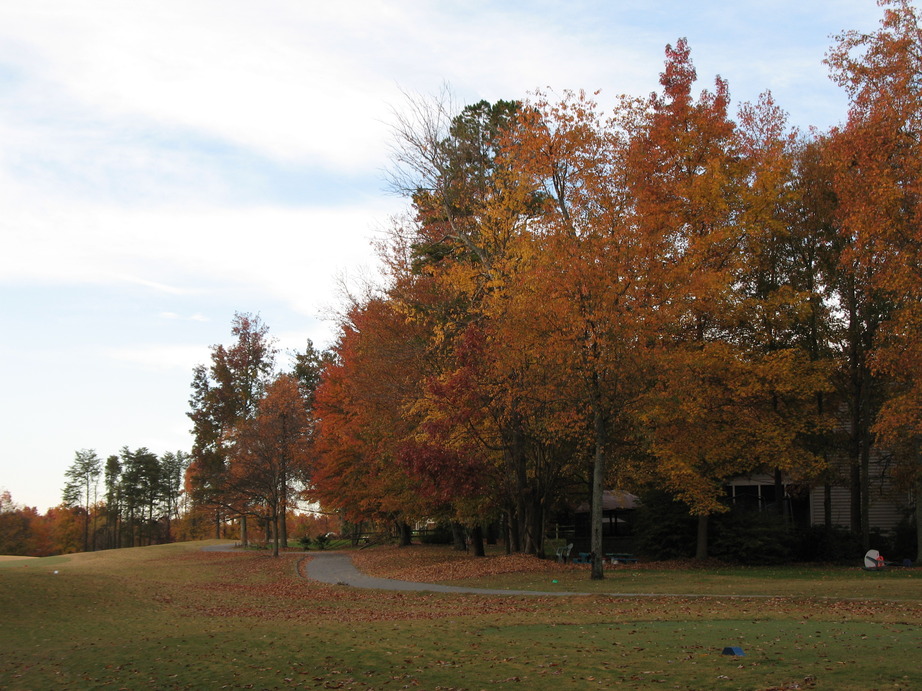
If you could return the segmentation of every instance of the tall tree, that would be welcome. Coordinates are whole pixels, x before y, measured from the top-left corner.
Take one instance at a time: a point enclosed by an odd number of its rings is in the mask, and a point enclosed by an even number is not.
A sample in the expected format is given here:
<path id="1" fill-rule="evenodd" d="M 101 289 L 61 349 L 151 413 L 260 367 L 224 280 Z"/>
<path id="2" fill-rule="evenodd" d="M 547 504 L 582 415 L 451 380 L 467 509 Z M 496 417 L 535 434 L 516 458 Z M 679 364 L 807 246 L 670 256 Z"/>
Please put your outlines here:
<path id="1" fill-rule="evenodd" d="M 90 551 L 90 520 L 91 510 L 95 501 L 98 482 L 101 472 L 101 460 L 94 450 L 84 449 L 76 452 L 74 461 L 65 473 L 67 481 L 63 490 L 63 501 L 66 506 L 81 508 L 84 517 L 83 544 L 84 551 Z"/>
<path id="2" fill-rule="evenodd" d="M 120 537 L 121 533 L 121 478 L 122 466 L 118 455 L 111 455 L 107 458 L 104 473 L 104 480 L 106 508 L 106 548 L 117 548 L 121 547 Z"/>
<path id="3" fill-rule="evenodd" d="M 462 422 L 457 418 L 453 432 L 481 443 L 480 455 L 506 465 L 510 478 L 506 508 L 513 549 L 542 552 L 545 491 L 528 485 L 542 477 L 528 471 L 536 446 L 528 442 L 519 395 L 496 396 L 492 393 L 522 377 L 512 359 L 498 360 L 493 349 L 475 351 L 484 361 L 476 369 L 480 376 L 472 379 L 470 344 L 490 329 L 489 303 L 514 277 L 516 254 L 510 250 L 537 210 L 536 198 L 503 161 L 501 148 L 520 106 L 516 102 L 476 103 L 454 113 L 444 100 L 433 103 L 413 102 L 412 117 L 401 119 L 398 129 L 396 157 L 399 187 L 412 198 L 417 220 L 408 243 L 414 255 L 410 273 L 398 277 L 389 293 L 414 319 L 426 324 L 433 335 L 426 353 L 426 389 L 419 392 L 422 412 L 442 431 L 427 442 L 430 452 L 447 440 L 445 423 L 458 408 L 472 413 Z M 453 383 L 463 379 L 472 387 L 460 408 Z M 442 459 L 459 458 L 456 449 L 443 449 Z M 463 520 L 473 520 L 468 510 Z"/>
<path id="4" fill-rule="evenodd" d="M 685 501 L 698 520 L 697 557 L 708 556 L 708 516 L 726 509 L 719 499 L 729 477 L 760 468 L 794 471 L 814 458 L 801 449 L 801 410 L 822 384 L 822 376 L 813 377 L 811 360 L 794 346 L 791 320 L 804 298 L 794 291 L 788 271 L 784 208 L 789 162 L 784 150 L 783 120 L 768 98 L 745 112 L 742 132 L 728 114 L 729 88 L 718 76 L 713 93 L 705 90 L 696 101 L 691 94 L 696 75 L 686 41 L 680 40 L 674 48 L 667 46 L 666 70 L 661 74 L 662 95 L 652 95 L 641 137 L 635 138 L 630 167 L 637 220 L 667 241 L 663 258 L 667 278 L 661 285 L 658 384 L 645 399 L 644 419 L 664 484 Z"/>
<path id="5" fill-rule="evenodd" d="M 121 484 L 121 493 L 125 515 L 123 522 L 128 531 L 130 546 L 140 546 L 146 544 L 154 544 L 155 516 L 163 495 L 163 485 L 159 457 L 144 446 L 133 451 L 126 446 L 121 449 L 120 455 L 122 467 Z"/>
<path id="6" fill-rule="evenodd" d="M 238 494 L 251 498 L 254 503 L 266 507 L 267 518 L 273 526 L 273 556 L 278 557 L 280 541 L 286 540 L 286 532 L 281 528 L 287 508 L 287 501 L 307 474 L 307 448 L 309 440 L 309 419 L 297 381 L 292 375 L 281 375 L 267 386 L 264 397 L 260 401 L 255 415 L 242 421 L 236 431 L 235 446 L 230 457 L 229 470 L 230 482 Z"/>
<path id="7" fill-rule="evenodd" d="M 412 411 L 412 404 L 419 391 L 421 354 L 425 341 L 421 336 L 420 327 L 398 312 L 395 303 L 372 297 L 365 304 L 352 306 L 334 350 L 335 357 L 326 368 L 316 395 L 317 438 L 315 442 L 310 496 L 328 509 L 339 512 L 344 519 L 357 523 L 365 519 L 406 524 L 427 515 L 425 498 L 419 495 L 417 484 L 397 460 L 398 444 L 410 435 L 419 419 Z"/>
<path id="8" fill-rule="evenodd" d="M 183 492 L 183 480 L 189 461 L 189 455 L 182 451 L 164 453 L 160 459 L 161 470 L 160 474 L 162 490 L 162 497 L 164 504 L 164 515 L 166 522 L 166 528 L 165 541 L 172 542 L 172 521 L 179 516 L 179 502 Z"/>
<path id="9" fill-rule="evenodd" d="M 691 93 L 697 76 L 686 40 L 681 38 L 675 46 L 667 46 L 665 69 L 660 76 L 662 94 L 652 94 L 641 135 L 633 140 L 630 171 L 638 223 L 651 227 L 650 233 L 663 237 L 667 293 L 661 295 L 663 315 L 668 314 L 661 339 L 662 356 L 674 365 L 660 370 L 660 389 L 672 392 L 675 410 L 682 410 L 683 399 L 696 395 L 698 379 L 690 375 L 692 367 L 708 344 L 719 342 L 725 333 L 722 318 L 730 308 L 732 282 L 740 261 L 740 229 L 737 222 L 744 171 L 735 147 L 735 126 L 728 116 L 729 90 L 726 80 L 716 77 L 713 91 L 703 91 L 697 102 Z M 688 478 L 709 476 L 705 484 L 714 493 L 713 465 L 704 446 L 695 447 L 695 437 L 687 436 L 681 455 L 666 451 L 681 440 L 662 435 L 672 427 L 647 419 L 652 428 L 653 451 L 659 459 L 664 481 L 673 491 L 681 490 Z M 712 502 L 691 504 L 692 513 L 699 517 L 698 557 L 707 554 L 707 518 L 718 506 Z"/>
<path id="10" fill-rule="evenodd" d="M 866 290 L 890 311 L 874 314 L 879 330 L 867 335 L 868 369 L 891 377 L 895 386 L 878 408 L 872 407 L 863 418 L 870 434 L 871 424 L 896 453 L 902 480 L 922 496 L 922 416 L 918 412 L 922 407 L 922 346 L 918 335 L 922 324 L 922 190 L 922 27 L 919 13 L 910 0 L 878 0 L 884 10 L 879 29 L 868 33 L 850 31 L 840 34 L 827 59 L 835 81 L 846 89 L 850 102 L 847 125 L 833 134 L 837 166 L 836 190 L 839 194 L 841 229 L 849 244 L 848 258 L 866 281 Z M 867 543 L 867 498 L 863 496 L 862 532 Z M 916 500 L 916 524 L 922 539 L 922 525 Z M 862 463 L 862 489 L 868 468 Z"/>
<path id="11" fill-rule="evenodd" d="M 210 366 L 198 365 L 194 371 L 189 416 L 193 422 L 194 443 L 187 472 L 187 483 L 193 500 L 214 510 L 216 536 L 220 535 L 221 513 L 228 510 L 244 519 L 250 510 L 227 482 L 228 458 L 234 443 L 236 426 L 255 415 L 260 400 L 273 375 L 277 350 L 266 326 L 257 315 L 236 313 L 230 330 L 236 341 L 230 346 L 212 345 Z"/>
<path id="12" fill-rule="evenodd" d="M 623 101 L 612 119 L 603 118 L 593 100 L 583 94 L 568 94 L 557 104 L 540 97 L 525 108 L 509 154 L 539 191 L 538 196 L 545 201 L 542 215 L 535 220 L 519 275 L 505 292 L 507 314 L 519 312 L 518 327 L 502 339 L 522 344 L 515 332 L 528 333 L 531 344 L 523 349 L 533 361 L 541 363 L 545 380 L 554 383 L 557 411 L 545 421 L 544 439 L 556 439 L 556 454 L 562 453 L 559 442 L 566 439 L 588 459 L 591 494 L 591 524 L 592 578 L 603 578 L 602 494 L 609 482 L 627 481 L 635 427 L 630 411 L 633 401 L 646 386 L 647 369 L 643 363 L 652 312 L 650 284 L 660 275 L 652 261 L 658 254 L 650 244 L 657 236 L 643 236 L 644 227 L 632 222 L 625 169 L 629 130 L 636 115 L 636 103 Z"/>

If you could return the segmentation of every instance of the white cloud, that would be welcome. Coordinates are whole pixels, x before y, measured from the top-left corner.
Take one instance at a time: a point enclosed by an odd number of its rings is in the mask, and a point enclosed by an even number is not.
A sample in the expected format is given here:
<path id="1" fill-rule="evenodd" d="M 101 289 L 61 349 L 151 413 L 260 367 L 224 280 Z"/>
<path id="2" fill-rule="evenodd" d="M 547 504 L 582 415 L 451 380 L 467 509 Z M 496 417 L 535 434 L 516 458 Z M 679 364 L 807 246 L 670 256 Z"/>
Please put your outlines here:
<path id="1" fill-rule="evenodd" d="M 112 348 L 105 351 L 107 357 L 120 362 L 143 366 L 143 368 L 161 371 L 177 369 L 186 372 L 191 372 L 196 365 L 208 361 L 209 355 L 209 350 L 207 346 L 197 345 L 192 346 L 180 345 L 151 345 L 136 347 Z"/>
<path id="2" fill-rule="evenodd" d="M 0 60 L 18 66 L 28 78 L 19 96 L 21 104 L 53 114 L 61 109 L 111 125 L 123 120 L 186 130 L 253 149 L 278 160 L 304 160 L 341 170 L 358 170 L 385 160 L 390 109 L 402 105 L 399 87 L 431 92 L 444 80 L 456 85 L 465 97 L 514 98 L 542 85 L 600 87 L 616 67 L 627 91 L 650 66 L 641 66 L 635 49 L 609 45 L 603 50 L 595 41 L 561 32 L 556 20 L 480 6 L 477 11 L 451 11 L 423 2 L 306 3 L 293 0 L 255 4 L 222 0 L 187 3 L 141 0 L 61 4 L 44 0 L 33 0 L 4 9 L 0 27 Z"/>
<path id="3" fill-rule="evenodd" d="M 280 158 L 305 157 L 349 167 L 366 163 L 369 150 L 380 150 L 380 133 L 367 126 L 368 109 L 381 113 L 381 92 L 376 78 L 351 55 L 364 53 L 355 29 L 317 3 L 281 2 L 268 6 L 237 2 L 103 2 L 62 4 L 37 0 L 6 9 L 2 31 L 11 46 L 3 57 L 29 69 L 51 97 L 98 110 L 102 119 L 143 118 L 227 139 Z M 359 13 L 370 23 L 383 13 L 373 11 Z M 343 146 L 347 134 L 354 146 Z"/>
<path id="4" fill-rule="evenodd" d="M 284 301 L 301 314 L 314 314 L 335 299 L 337 276 L 344 270 L 375 263 L 370 242 L 376 225 L 403 204 L 399 200 L 386 198 L 368 206 L 284 208 L 266 206 L 235 208 L 201 206 L 133 208 L 41 197 L 36 190 L 25 189 L 8 179 L 0 188 L 0 205 L 4 210 L 3 236 L 4 252 L 0 254 L 0 281 L 57 284 L 138 285 L 169 294 L 212 294 L 230 287 Z"/>

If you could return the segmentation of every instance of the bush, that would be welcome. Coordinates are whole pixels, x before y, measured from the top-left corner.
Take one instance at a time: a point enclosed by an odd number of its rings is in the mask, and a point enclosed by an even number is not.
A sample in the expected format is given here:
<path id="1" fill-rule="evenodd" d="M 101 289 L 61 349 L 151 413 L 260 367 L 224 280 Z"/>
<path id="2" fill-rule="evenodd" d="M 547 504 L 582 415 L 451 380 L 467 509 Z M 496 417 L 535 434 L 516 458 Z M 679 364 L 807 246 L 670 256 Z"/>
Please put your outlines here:
<path id="1" fill-rule="evenodd" d="M 901 561 L 907 558 L 914 561 L 916 558 L 918 549 L 917 544 L 918 541 L 915 520 L 910 518 L 906 518 L 897 525 L 894 531 L 893 540 L 893 558 Z"/>
<path id="2" fill-rule="evenodd" d="M 729 512 L 710 518 L 709 556 L 725 561 L 751 565 L 776 564 L 790 561 L 793 555 L 794 537 L 783 519 L 773 512 L 767 511 L 762 512 L 749 509 L 733 509 Z"/>
<path id="3" fill-rule="evenodd" d="M 860 564 L 865 551 L 863 547 L 860 535 L 839 527 L 812 526 L 798 531 L 796 536 L 794 553 L 793 557 L 796 561 L 809 562 L 815 562 Z"/>
<path id="4" fill-rule="evenodd" d="M 775 513 L 735 509 L 726 513 L 713 516 L 709 519 L 709 557 L 744 564 L 769 564 L 780 563 L 791 559 L 794 539 L 786 525 Z M 696 554 L 698 518 L 690 515 L 687 506 L 663 490 L 653 490 L 642 495 L 634 527 L 636 537 L 635 546 L 637 553 L 654 560 L 692 558 Z"/>
<path id="5" fill-rule="evenodd" d="M 655 560 L 660 560 L 693 557 L 695 552 L 697 523 L 697 519 L 690 516 L 686 505 L 673 499 L 668 493 L 660 490 L 653 490 L 642 495 L 634 526 L 635 536 L 634 549 L 639 554 Z"/>
<path id="6" fill-rule="evenodd" d="M 323 550 L 328 546 L 330 539 L 327 534 L 319 534 L 314 540 L 318 549 Z"/>
<path id="7" fill-rule="evenodd" d="M 312 541 L 310 537 L 304 534 L 299 540 L 300 544 L 304 550 L 309 550 L 311 545 Z"/>

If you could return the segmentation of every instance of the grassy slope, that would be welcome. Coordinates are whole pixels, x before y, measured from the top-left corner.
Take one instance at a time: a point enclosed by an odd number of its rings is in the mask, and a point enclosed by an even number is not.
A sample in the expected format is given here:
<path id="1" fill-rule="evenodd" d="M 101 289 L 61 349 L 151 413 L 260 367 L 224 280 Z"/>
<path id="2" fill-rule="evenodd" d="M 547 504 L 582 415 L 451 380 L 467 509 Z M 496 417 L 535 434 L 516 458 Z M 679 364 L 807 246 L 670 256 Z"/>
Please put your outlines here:
<path id="1" fill-rule="evenodd" d="M 479 688 L 490 687 L 562 688 L 584 686 L 587 681 L 626 688 L 751 689 L 810 687 L 833 689 L 922 688 L 917 656 L 922 644 L 921 573 L 868 574 L 859 570 L 620 570 L 605 582 L 615 593 L 635 578 L 680 592 L 717 578 L 720 592 L 767 592 L 777 598 L 623 598 L 604 595 L 571 598 L 509 597 L 371 592 L 307 582 L 297 576 L 298 556 L 274 560 L 264 554 L 201 553 L 201 544 L 185 544 L 5 563 L 0 569 L 0 651 L 0 688 L 377 688 Z M 443 550 L 413 547 L 409 551 L 385 550 L 361 555 L 378 572 L 434 570 L 442 563 L 444 574 L 486 584 L 533 582 L 544 590 L 555 577 L 559 586 L 590 586 L 584 571 L 539 563 L 531 574 L 500 574 L 502 557 L 478 563 Z M 800 597 L 807 585 L 810 592 L 871 599 L 864 601 L 831 601 Z M 722 647 L 737 644 L 748 653 L 742 658 L 719 655 Z M 903 601 L 882 601 L 896 593 Z"/>

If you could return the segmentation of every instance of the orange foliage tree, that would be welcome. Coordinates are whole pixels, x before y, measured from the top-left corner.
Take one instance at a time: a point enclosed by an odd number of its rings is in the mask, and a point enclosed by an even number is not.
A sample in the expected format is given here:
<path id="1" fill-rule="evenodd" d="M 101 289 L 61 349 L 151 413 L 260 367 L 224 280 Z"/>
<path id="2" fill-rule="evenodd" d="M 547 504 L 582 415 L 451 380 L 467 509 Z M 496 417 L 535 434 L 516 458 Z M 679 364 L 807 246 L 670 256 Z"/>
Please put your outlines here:
<path id="1" fill-rule="evenodd" d="M 721 79 L 695 97 L 696 72 L 685 39 L 667 47 L 660 91 L 643 100 L 621 99 L 609 117 L 585 94 L 567 93 L 557 102 L 538 92 L 531 101 L 475 104 L 453 114 L 450 104 L 413 101 L 397 126 L 395 185 L 411 199 L 414 218 L 398 224 L 382 250 L 387 282 L 382 290 L 351 306 L 316 398 L 320 427 L 313 495 L 356 520 L 366 515 L 397 522 L 437 515 L 469 526 L 505 515 L 511 548 L 542 553 L 545 519 L 572 487 L 592 487 L 592 577 L 602 576 L 601 491 L 606 485 L 651 482 L 670 489 L 699 520 L 697 556 L 706 556 L 708 516 L 727 509 L 723 487 L 733 476 L 758 471 L 774 474 L 780 511 L 783 479 L 808 486 L 820 478 L 831 452 L 830 416 L 837 412 L 830 381 L 838 367 L 839 394 L 850 404 L 856 514 L 868 521 L 866 480 L 872 428 L 904 451 L 907 483 L 919 478 L 920 246 L 918 215 L 919 31 L 914 11 L 907 0 L 886 0 L 884 25 L 877 34 L 844 34 L 828 60 L 854 101 L 848 125 L 825 136 L 802 137 L 787 127 L 786 116 L 767 93 L 731 118 L 728 83 Z"/>
<path id="2" fill-rule="evenodd" d="M 633 146 L 631 166 L 637 223 L 666 239 L 666 279 L 662 284 L 656 385 L 645 397 L 642 416 L 663 483 L 698 516 L 697 557 L 707 556 L 707 516 L 727 509 L 721 499 L 725 482 L 733 476 L 757 469 L 774 468 L 809 478 L 819 463 L 803 446 L 801 437 L 810 430 L 803 415 L 804 405 L 826 386 L 825 376 L 796 341 L 793 328 L 800 306 L 809 304 L 809 294 L 797 294 L 788 271 L 790 220 L 780 216 L 791 165 L 784 148 L 783 120 L 768 97 L 743 111 L 743 131 L 728 116 L 729 94 L 727 83 L 718 77 L 713 92 L 704 91 L 696 102 L 691 94 L 696 75 L 685 40 L 667 48 L 666 70 L 661 74 L 662 95 L 651 96 L 647 119 Z"/>
<path id="3" fill-rule="evenodd" d="M 266 520 L 272 525 L 273 556 L 278 557 L 280 542 L 287 546 L 287 530 L 283 518 L 288 510 L 289 500 L 306 478 L 308 469 L 309 421 L 297 380 L 293 376 L 282 374 L 269 384 L 258 404 L 255 414 L 239 423 L 235 431 L 235 444 L 229 458 L 228 471 L 228 484 L 236 495 L 246 497 L 250 504 L 264 507 Z"/>
<path id="4" fill-rule="evenodd" d="M 518 357 L 528 364 L 528 389 L 517 394 L 537 411 L 535 437 L 562 461 L 571 456 L 570 466 L 557 464 L 554 470 L 585 479 L 591 491 L 593 578 L 603 578 L 602 491 L 611 482 L 617 484 L 629 480 L 633 460 L 637 458 L 637 431 L 631 406 L 648 384 L 649 374 L 646 358 L 654 310 L 652 285 L 659 277 L 657 238 L 643 235 L 644 229 L 633 222 L 625 172 L 627 146 L 636 114 L 636 103 L 624 101 L 613 118 L 603 118 L 595 102 L 584 93 L 568 93 L 557 103 L 540 94 L 524 105 L 517 129 L 511 135 L 505 154 L 542 203 L 541 212 L 519 240 L 517 275 L 497 296 L 491 310 L 502 337 L 497 339 L 507 357 Z"/>
<path id="5" fill-rule="evenodd" d="M 869 367 L 892 378 L 894 385 L 881 407 L 874 428 L 899 459 L 899 475 L 905 484 L 915 488 L 918 537 L 922 538 L 918 496 L 922 495 L 922 345 L 922 221 L 922 30 L 919 13 L 909 0 L 880 0 L 884 13 L 879 29 L 870 33 L 851 31 L 840 34 L 827 59 L 835 80 L 846 89 L 850 100 L 849 118 L 844 128 L 834 133 L 837 191 L 839 195 L 841 228 L 850 246 L 852 261 L 862 270 L 870 289 L 887 301 L 888 312 L 878 315 L 880 329 L 868 345 Z"/>
<path id="6" fill-rule="evenodd" d="M 415 325 L 394 309 L 394 303 L 374 298 L 351 309 L 334 350 L 335 356 L 325 369 L 315 399 L 317 429 L 309 497 L 320 503 L 325 510 L 338 512 L 344 520 L 355 523 L 368 519 L 403 525 L 425 516 L 425 499 L 417 491 L 418 485 L 397 460 L 398 447 L 413 425 L 409 408 L 418 385 L 421 341 Z"/>

